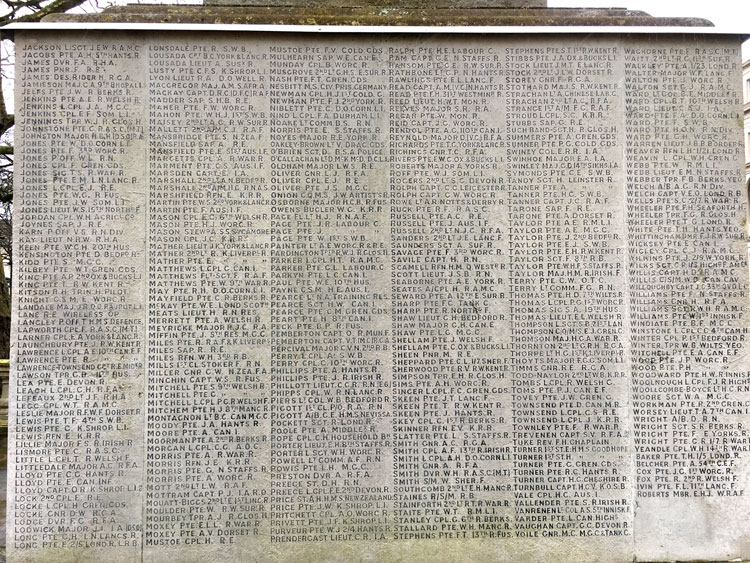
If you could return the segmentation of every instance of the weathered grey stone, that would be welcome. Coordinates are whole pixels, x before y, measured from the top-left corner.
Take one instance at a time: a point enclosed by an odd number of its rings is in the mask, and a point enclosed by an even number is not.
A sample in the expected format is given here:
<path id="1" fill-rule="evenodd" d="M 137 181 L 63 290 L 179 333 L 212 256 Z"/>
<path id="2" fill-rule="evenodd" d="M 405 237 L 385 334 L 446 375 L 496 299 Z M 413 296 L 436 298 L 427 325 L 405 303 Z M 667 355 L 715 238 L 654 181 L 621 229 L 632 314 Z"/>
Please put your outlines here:
<path id="1" fill-rule="evenodd" d="M 748 296 L 738 39 L 730 37 L 471 36 L 18 31 L 16 248 L 8 544 L 11 561 L 600 561 L 730 559 L 749 556 L 746 524 L 749 439 Z"/>
<path id="2" fill-rule="evenodd" d="M 700 18 L 653 17 L 643 12 L 620 9 L 557 9 L 437 8 L 433 7 L 411 8 L 385 7 L 330 7 L 315 5 L 283 7 L 139 5 L 115 6 L 93 14 L 55 14 L 45 17 L 44 22 L 184 23 L 255 24 L 318 25 L 389 25 L 436 26 L 656 26 L 713 26 L 710 21 Z"/>
<path id="3" fill-rule="evenodd" d="M 546 8 L 547 0 L 456 0 L 452 1 L 438 0 L 332 0 L 305 2 L 301 0 L 288 0 L 284 2 L 276 2 L 265 0 L 205 0 L 204 4 L 208 6 L 259 6 L 263 7 L 296 6 L 304 7 L 317 6 L 331 8 L 346 7 L 344 8 L 359 7 L 390 8 Z"/>

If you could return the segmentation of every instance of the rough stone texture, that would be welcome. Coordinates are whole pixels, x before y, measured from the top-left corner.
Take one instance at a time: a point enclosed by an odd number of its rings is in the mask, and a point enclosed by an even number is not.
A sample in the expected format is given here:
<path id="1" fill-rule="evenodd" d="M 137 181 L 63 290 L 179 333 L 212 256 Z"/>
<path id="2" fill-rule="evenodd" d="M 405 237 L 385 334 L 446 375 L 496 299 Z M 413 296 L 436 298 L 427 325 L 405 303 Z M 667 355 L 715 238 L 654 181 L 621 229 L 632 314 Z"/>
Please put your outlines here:
<path id="1" fill-rule="evenodd" d="M 17 175 L 9 487 L 8 549 L 15 562 L 252 561 L 602 561 L 724 559 L 748 557 L 750 391 L 739 49 L 737 38 L 550 38 L 296 34 L 29 32 L 17 33 Z"/>
<path id="2" fill-rule="evenodd" d="M 203 5 L 225 6 L 229 5 L 240 6 L 299 6 L 303 7 L 318 6 L 331 8 L 338 7 L 409 8 L 426 8 L 430 9 L 439 8 L 545 8 L 547 4 L 546 0 L 456 0 L 452 1 L 440 0 L 322 0 L 307 2 L 300 0 L 288 0 L 284 2 L 270 2 L 266 0 L 206 0 Z"/>
<path id="3" fill-rule="evenodd" d="M 46 17 L 44 21 L 51 22 L 195 23 L 238 24 L 320 25 L 365 25 L 474 26 L 478 25 L 499 26 L 713 26 L 710 21 L 699 18 L 671 18 L 653 17 L 643 12 L 620 9 L 552 9 L 442 8 L 411 8 L 371 7 L 357 8 L 317 6 L 313 4 L 301 7 L 253 7 L 134 5 L 112 7 L 95 14 L 54 14 Z"/>

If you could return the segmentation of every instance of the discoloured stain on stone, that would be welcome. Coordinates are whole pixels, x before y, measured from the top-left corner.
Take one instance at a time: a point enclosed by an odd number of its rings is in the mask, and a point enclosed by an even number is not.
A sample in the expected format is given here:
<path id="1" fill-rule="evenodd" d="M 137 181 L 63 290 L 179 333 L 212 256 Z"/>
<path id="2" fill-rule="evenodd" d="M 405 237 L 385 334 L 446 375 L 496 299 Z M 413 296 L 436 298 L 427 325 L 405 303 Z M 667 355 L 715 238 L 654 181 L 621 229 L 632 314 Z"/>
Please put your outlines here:
<path id="1" fill-rule="evenodd" d="M 714 25 L 709 21 L 699 18 L 667 18 L 653 17 L 643 12 L 620 9 L 578 9 L 442 8 L 391 8 L 388 4 L 359 8 L 311 6 L 297 7 L 190 6 L 133 5 L 114 7 L 97 14 L 54 14 L 44 19 L 48 22 L 168 23 L 259 24 L 282 25 L 319 25 L 408 26 L 578 26 L 676 26 L 689 27 Z"/>

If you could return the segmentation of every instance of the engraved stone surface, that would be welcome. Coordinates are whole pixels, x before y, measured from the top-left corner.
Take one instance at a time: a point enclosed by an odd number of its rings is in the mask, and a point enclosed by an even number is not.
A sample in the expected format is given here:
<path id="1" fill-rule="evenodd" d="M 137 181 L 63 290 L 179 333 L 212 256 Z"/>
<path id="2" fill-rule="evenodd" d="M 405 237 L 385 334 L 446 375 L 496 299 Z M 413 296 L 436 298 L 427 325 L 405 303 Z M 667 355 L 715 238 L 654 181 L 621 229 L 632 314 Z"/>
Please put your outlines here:
<path id="1" fill-rule="evenodd" d="M 8 548 L 11 561 L 574 561 L 750 558 L 747 497 L 750 408 L 747 269 L 738 38 L 712 37 L 328 35 L 18 31 L 16 253 L 10 435 Z"/>

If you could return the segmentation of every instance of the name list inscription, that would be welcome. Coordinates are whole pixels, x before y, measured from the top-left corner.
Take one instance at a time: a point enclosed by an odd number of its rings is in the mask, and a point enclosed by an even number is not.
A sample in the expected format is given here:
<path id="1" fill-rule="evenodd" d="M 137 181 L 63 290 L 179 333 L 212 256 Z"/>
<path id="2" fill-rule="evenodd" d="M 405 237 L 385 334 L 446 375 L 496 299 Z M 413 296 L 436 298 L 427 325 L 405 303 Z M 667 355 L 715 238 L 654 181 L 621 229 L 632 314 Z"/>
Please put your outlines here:
<path id="1" fill-rule="evenodd" d="M 416 554 L 415 545 L 457 545 L 471 551 L 538 555 L 578 547 L 594 557 L 605 545 L 616 558 L 672 556 L 695 531 L 674 515 L 700 508 L 717 524 L 745 498 L 750 379 L 747 370 L 747 263 L 745 245 L 735 41 L 671 41 L 667 42 L 486 40 L 250 38 L 174 39 L 51 38 L 38 34 L 20 41 L 18 248 L 14 426 L 9 550 L 22 562 L 69 551 L 85 559 L 153 560 L 165 552 L 197 560 L 211 552 L 229 558 L 324 557 L 332 545 L 392 554 Z M 669 522 L 672 544 L 653 538 L 652 517 Z M 716 553 L 732 553 L 735 540 L 701 538 Z"/>

